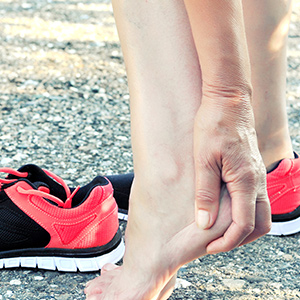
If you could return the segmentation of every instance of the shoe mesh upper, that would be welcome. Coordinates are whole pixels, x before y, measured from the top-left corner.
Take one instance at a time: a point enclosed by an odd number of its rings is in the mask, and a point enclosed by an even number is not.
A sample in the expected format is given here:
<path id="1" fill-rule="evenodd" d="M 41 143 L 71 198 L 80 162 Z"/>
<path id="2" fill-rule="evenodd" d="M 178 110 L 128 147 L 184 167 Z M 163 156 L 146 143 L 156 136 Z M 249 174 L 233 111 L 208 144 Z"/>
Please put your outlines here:
<path id="1" fill-rule="evenodd" d="M 38 224 L 28 216 L 11 201 L 4 191 L 0 191 L 0 251 L 5 251 L 17 249 L 28 248 L 34 248 L 45 247 L 49 243 L 50 239 L 50 234 Z"/>
<path id="2" fill-rule="evenodd" d="M 272 214 L 284 214 L 292 212 L 300 206 L 300 158 L 296 159 L 284 159 L 275 170 L 267 174 L 267 186 L 268 194 L 270 201 Z"/>

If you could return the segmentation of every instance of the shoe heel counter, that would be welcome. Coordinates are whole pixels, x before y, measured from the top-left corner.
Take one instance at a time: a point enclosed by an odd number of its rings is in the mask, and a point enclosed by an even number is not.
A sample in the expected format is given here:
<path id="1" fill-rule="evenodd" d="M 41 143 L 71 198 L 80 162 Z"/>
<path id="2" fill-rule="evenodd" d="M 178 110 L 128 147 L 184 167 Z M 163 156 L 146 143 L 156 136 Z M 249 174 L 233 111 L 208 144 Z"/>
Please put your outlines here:
<path id="1" fill-rule="evenodd" d="M 103 190 L 103 197 L 101 202 L 97 207 L 97 213 L 95 218 L 93 222 L 89 225 L 89 229 L 82 238 L 73 246 L 76 248 L 85 248 L 98 247 L 106 244 L 112 240 L 116 233 L 119 227 L 118 214 L 118 208 L 115 200 L 113 196 L 113 192 L 112 188 L 105 186 Z"/>
<path id="2" fill-rule="evenodd" d="M 280 215 L 292 212 L 300 206 L 300 193 L 299 195 L 300 187 L 300 160 L 299 159 L 295 160 L 286 160 L 285 163 L 289 163 L 287 168 L 283 174 L 283 170 L 279 176 L 276 172 L 272 177 L 267 175 L 267 179 L 268 195 L 270 200 L 271 206 L 271 211 L 273 215 Z"/>

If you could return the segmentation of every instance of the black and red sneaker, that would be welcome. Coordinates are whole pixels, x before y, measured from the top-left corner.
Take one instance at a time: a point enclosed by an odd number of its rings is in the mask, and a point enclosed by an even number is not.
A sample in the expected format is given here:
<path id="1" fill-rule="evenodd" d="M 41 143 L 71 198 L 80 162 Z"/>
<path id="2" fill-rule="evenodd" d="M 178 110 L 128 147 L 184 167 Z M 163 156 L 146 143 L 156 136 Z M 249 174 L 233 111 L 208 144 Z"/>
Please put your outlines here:
<path id="1" fill-rule="evenodd" d="M 270 200 L 272 217 L 272 228 L 269 234 L 274 235 L 288 235 L 300 232 L 300 157 L 295 153 L 295 159 L 283 159 L 275 169 L 267 174 L 267 187 L 268 195 Z"/>
<path id="2" fill-rule="evenodd" d="M 118 223 L 117 206 L 113 196 L 112 184 L 105 178 L 98 176 L 90 183 L 83 187 L 70 190 L 62 179 L 49 171 L 41 169 L 34 165 L 25 165 L 17 171 L 7 168 L 0 168 L 1 172 L 9 173 L 10 175 L 4 179 L 0 179 L 1 184 L 0 197 L 0 268 L 25 267 L 74 272 L 78 270 L 83 272 L 99 270 L 105 264 L 109 262 L 114 263 L 120 260 L 124 253 L 124 245 Z"/>

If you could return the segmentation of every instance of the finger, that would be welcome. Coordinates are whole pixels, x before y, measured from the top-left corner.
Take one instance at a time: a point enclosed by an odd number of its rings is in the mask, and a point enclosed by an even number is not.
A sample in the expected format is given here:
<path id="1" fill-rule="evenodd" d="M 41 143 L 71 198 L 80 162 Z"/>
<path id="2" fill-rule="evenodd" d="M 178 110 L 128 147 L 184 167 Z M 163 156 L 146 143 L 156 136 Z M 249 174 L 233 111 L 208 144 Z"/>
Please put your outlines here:
<path id="1" fill-rule="evenodd" d="M 249 189 L 250 188 L 246 189 L 244 184 L 231 183 L 233 184 L 226 184 L 232 200 L 232 222 L 228 229 L 222 237 L 210 243 L 207 247 L 207 252 L 210 254 L 216 254 L 216 253 L 229 251 L 239 246 L 253 231 L 255 227 L 255 213 L 256 193 L 254 192 L 250 193 Z"/>
<path id="2" fill-rule="evenodd" d="M 258 198 L 256 203 L 255 224 L 255 228 L 253 232 L 242 242 L 240 246 L 249 243 L 266 234 L 271 230 L 271 224 L 272 226 L 271 218 L 271 214 L 270 203 L 266 192 L 265 192 L 259 197 Z"/>
<path id="3" fill-rule="evenodd" d="M 209 167 L 202 167 L 196 166 L 196 176 L 195 199 L 195 214 L 196 222 L 199 228 L 203 229 L 207 229 L 211 227 L 215 222 L 218 214 L 219 208 L 219 202 L 221 182 L 220 175 L 211 168 Z"/>

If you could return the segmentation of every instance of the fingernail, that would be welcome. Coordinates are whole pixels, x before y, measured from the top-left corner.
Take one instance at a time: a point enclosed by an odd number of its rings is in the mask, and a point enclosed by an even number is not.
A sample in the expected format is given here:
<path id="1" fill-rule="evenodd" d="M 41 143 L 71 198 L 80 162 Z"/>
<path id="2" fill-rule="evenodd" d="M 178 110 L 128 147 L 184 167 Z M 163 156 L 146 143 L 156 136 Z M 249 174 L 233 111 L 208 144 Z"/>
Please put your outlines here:
<path id="1" fill-rule="evenodd" d="M 209 226 L 210 216 L 208 212 L 204 210 L 199 210 L 197 214 L 197 224 L 200 229 L 207 229 Z"/>

